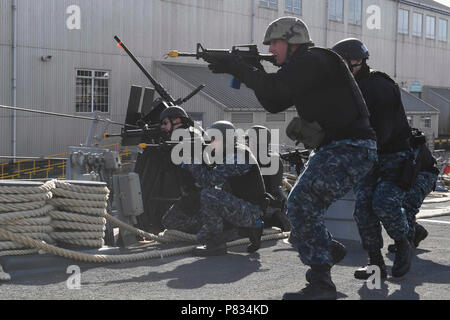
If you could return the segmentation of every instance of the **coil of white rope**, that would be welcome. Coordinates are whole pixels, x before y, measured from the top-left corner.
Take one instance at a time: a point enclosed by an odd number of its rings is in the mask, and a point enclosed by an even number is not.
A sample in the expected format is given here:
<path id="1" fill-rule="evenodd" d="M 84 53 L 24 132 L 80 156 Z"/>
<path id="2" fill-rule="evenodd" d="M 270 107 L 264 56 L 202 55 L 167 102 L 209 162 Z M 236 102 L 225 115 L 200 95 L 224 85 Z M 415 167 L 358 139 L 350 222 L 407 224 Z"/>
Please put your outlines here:
<path id="1" fill-rule="evenodd" d="M 1 181 L 0 188 L 0 229 L 15 233 L 30 239 L 53 243 L 49 235 L 54 229 L 50 226 L 51 218 L 45 215 L 53 208 L 45 203 L 52 197 L 51 191 L 55 186 L 54 180 L 45 183 L 39 182 Z M 8 237 L 0 236 L 0 256 L 15 255 L 22 255 L 36 253 L 37 249 L 13 241 Z M 0 279 L 5 280 L 11 279 L 9 274 L 5 273 L 0 265 Z"/>
<path id="2" fill-rule="evenodd" d="M 52 191 L 54 196 L 48 202 L 55 207 L 55 215 L 52 210 L 49 214 L 53 219 L 51 225 L 56 229 L 50 236 L 59 244 L 68 245 L 76 245 L 84 247 L 101 248 L 104 244 L 104 232 L 106 229 L 106 220 L 100 216 L 107 210 L 109 191 L 102 183 L 87 185 L 80 183 L 76 184 L 68 182 L 56 181 L 54 190 Z M 100 218 L 98 219 L 89 219 L 91 218 Z"/>
<path id="3" fill-rule="evenodd" d="M 124 223 L 108 214 L 105 206 L 100 204 L 109 194 L 109 190 L 105 187 L 79 186 L 63 181 L 52 181 L 47 183 L 65 190 L 54 194 L 66 197 L 73 197 L 69 199 L 50 198 L 47 202 L 56 205 L 58 209 L 48 204 L 38 209 L 4 213 L 0 214 L 0 239 L 8 240 L 9 247 L 34 248 L 22 250 L 9 250 L 0 251 L 0 256 L 5 255 L 27 254 L 36 252 L 40 249 L 52 254 L 75 260 L 97 263 L 101 262 L 110 263 L 117 263 L 137 261 L 154 258 L 159 258 L 188 253 L 198 245 L 195 235 L 189 234 L 174 230 L 167 230 L 159 235 L 155 235 L 138 229 Z M 60 241 L 70 241 L 76 238 L 77 244 L 84 246 L 99 246 L 103 245 L 103 239 L 97 238 L 93 239 L 89 238 L 99 233 L 103 236 L 106 219 L 114 225 L 132 232 L 144 238 L 162 243 L 186 242 L 194 245 L 162 250 L 153 250 L 146 252 L 118 255 L 93 255 L 62 248 L 43 242 L 42 240 L 49 242 L 53 239 Z M 262 241 L 283 239 L 289 236 L 289 233 L 284 233 L 279 230 L 264 230 Z M 46 230 L 50 231 L 51 239 L 46 238 L 43 233 L 34 233 L 35 238 L 39 236 L 46 239 L 34 239 L 24 234 L 12 232 L 18 230 L 31 231 Z M 229 247 L 250 244 L 249 239 L 239 239 L 226 244 Z M 53 231 L 44 228 L 30 228 L 20 229 L 26 226 L 30 227 L 43 225 L 49 222 L 54 229 L 61 229 L 65 232 Z M 31 193 L 42 193 L 51 191 L 47 185 L 37 188 L 30 188 Z M 8 274 L 3 273 L 0 265 L 0 280 L 7 280 L 11 278 Z M 83 200 L 81 194 L 90 195 L 89 200 Z M 93 201 L 97 207 L 90 207 L 86 205 L 88 201 L 90 206 Z M 2 194 L 14 194 L 8 189 Z M 26 194 L 25 190 L 19 188 L 20 194 Z M 7 222 L 7 228 L 2 227 Z M 19 225 L 19 229 L 14 228 Z"/>

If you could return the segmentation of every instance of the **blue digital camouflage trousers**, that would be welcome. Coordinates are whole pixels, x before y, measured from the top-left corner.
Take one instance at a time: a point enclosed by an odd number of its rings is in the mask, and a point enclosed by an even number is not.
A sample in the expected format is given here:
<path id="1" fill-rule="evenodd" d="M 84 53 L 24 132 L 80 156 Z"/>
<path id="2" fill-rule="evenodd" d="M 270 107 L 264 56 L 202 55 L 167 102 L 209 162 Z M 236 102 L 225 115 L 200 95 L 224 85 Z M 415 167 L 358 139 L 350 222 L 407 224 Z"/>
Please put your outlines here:
<path id="1" fill-rule="evenodd" d="M 225 221 L 236 227 L 251 228 L 255 228 L 261 226 L 263 213 L 260 207 L 249 202 L 241 199 L 227 192 L 213 188 L 206 188 L 202 190 L 200 204 L 201 204 L 200 213 L 203 220 L 203 225 L 197 234 L 197 238 L 200 243 L 205 243 L 223 238 L 224 225 Z"/>
<path id="2" fill-rule="evenodd" d="M 435 188 L 438 177 L 438 175 L 430 172 L 423 171 L 419 172 L 418 176 L 414 185 L 411 189 L 406 195 L 403 201 L 403 207 L 408 221 L 409 229 L 409 233 L 408 237 L 411 239 L 414 239 L 416 224 L 416 216 L 424 200 Z"/>
<path id="3" fill-rule="evenodd" d="M 230 177 L 245 175 L 251 170 L 253 166 L 248 159 L 240 157 L 239 153 L 235 152 L 230 152 L 225 155 L 224 164 L 217 164 L 213 169 L 202 165 L 188 164 L 182 166 L 189 170 L 197 183 L 202 189 L 200 196 L 200 214 L 203 224 L 197 235 L 197 239 L 200 243 L 204 243 L 218 241 L 224 237 L 223 231 L 225 222 L 235 227 L 250 228 L 255 228 L 262 225 L 262 217 L 263 213 L 260 207 L 235 196 L 228 192 L 216 188 L 216 186 L 224 186 Z"/>
<path id="4" fill-rule="evenodd" d="M 263 213 L 259 206 L 254 205 L 235 196 L 227 192 L 213 188 L 202 189 L 200 197 L 200 209 L 198 213 L 191 216 L 186 214 L 182 207 L 177 204 L 173 205 L 163 218 L 162 223 L 166 229 L 172 229 L 193 234 L 197 234 L 197 238 L 200 243 L 205 243 L 212 240 L 220 239 L 223 235 L 225 223 L 237 227 L 257 227 L 261 226 L 261 217 Z"/>
<path id="5" fill-rule="evenodd" d="M 371 252 L 379 250 L 383 247 L 383 241 L 380 222 L 382 223 L 388 234 L 393 240 L 399 240 L 408 235 L 409 229 L 406 216 L 402 210 L 403 201 L 407 192 L 396 185 L 395 181 L 398 174 L 399 169 L 403 163 L 410 155 L 410 151 L 404 151 L 388 154 L 380 154 L 376 172 L 369 174 L 356 186 L 355 191 L 356 198 L 354 216 L 356 222 L 358 227 L 363 247 L 366 251 Z"/>
<path id="6" fill-rule="evenodd" d="M 287 205 L 288 209 L 287 213 L 291 223 L 291 237 L 292 245 L 298 250 L 301 261 L 307 265 L 333 265 L 330 253 L 331 236 L 324 223 L 324 215 L 329 206 L 352 189 L 356 183 L 370 171 L 377 159 L 376 148 L 376 142 L 372 140 L 341 140 L 322 147 L 311 153 L 303 171 L 289 195 Z"/>
<path id="7" fill-rule="evenodd" d="M 162 225 L 167 229 L 177 230 L 188 233 L 195 234 L 199 231 L 203 224 L 203 220 L 200 212 L 191 216 L 187 214 L 178 203 L 174 204 L 162 218 Z"/>

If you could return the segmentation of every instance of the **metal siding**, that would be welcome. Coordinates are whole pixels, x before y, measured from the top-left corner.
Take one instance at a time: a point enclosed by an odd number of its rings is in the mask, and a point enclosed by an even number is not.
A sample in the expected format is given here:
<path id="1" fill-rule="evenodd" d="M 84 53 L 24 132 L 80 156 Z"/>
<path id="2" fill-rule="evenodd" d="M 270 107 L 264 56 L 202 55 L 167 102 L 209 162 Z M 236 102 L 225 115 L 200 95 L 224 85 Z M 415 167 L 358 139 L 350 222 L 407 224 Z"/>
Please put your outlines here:
<path id="1" fill-rule="evenodd" d="M 12 56 L 12 51 L 11 46 L 0 45 L 0 104 L 5 105 L 12 105 L 12 68 L 11 64 Z M 11 146 L 12 120 L 12 116 L 13 112 L 9 110 L 0 109 L 0 155 L 10 155 L 12 151 Z"/>
<path id="2" fill-rule="evenodd" d="M 209 99 L 201 92 L 181 106 L 188 112 L 203 113 L 203 127 L 209 127 L 213 122 L 224 119 L 224 113 L 219 105 Z M 183 98 L 193 91 L 195 88 L 184 81 L 176 77 L 159 65 L 155 63 L 154 65 L 154 75 L 167 91 L 172 95 L 174 99 Z"/>
<path id="3" fill-rule="evenodd" d="M 0 104 L 5 105 L 12 105 L 12 21 L 12 0 L 4 0 L 0 2 Z M 12 152 L 11 146 L 12 120 L 12 116 L 13 112 L 8 110 L 0 110 L 0 155 L 10 155 Z"/>
<path id="4" fill-rule="evenodd" d="M 11 46 L 12 42 L 12 0 L 4 0 L 0 1 L 0 31 L 1 29 L 0 36 L 0 45 L 4 45 Z"/>
<path id="5" fill-rule="evenodd" d="M 438 108 L 440 112 L 439 117 L 439 135 L 450 135 L 450 102 L 446 101 L 437 95 L 436 94 L 433 90 L 429 90 L 429 95 L 428 102 Z"/>
<path id="6" fill-rule="evenodd" d="M 68 113 L 74 113 L 75 85 L 75 68 L 105 69 L 111 71 L 110 88 L 110 115 L 113 120 L 122 121 L 126 110 L 130 86 L 134 84 L 146 86 L 148 82 L 131 60 L 118 49 L 113 39 L 113 35 L 119 35 L 139 58 L 148 66 L 170 50 L 193 51 L 198 41 L 210 48 L 229 48 L 234 44 L 250 43 L 252 1 L 232 0 L 100 0 L 18 0 L 18 106 Z M 370 65 L 393 75 L 397 15 L 396 2 L 383 0 L 363 1 L 362 27 L 336 26 L 329 25 L 328 45 L 349 36 L 358 36 L 366 43 L 371 53 Z M 446 42 L 418 40 L 399 35 L 397 81 L 419 81 L 423 84 L 450 87 L 448 75 L 450 71 L 449 48 L 450 39 Z M 90 122 L 56 118 L 46 119 L 42 117 L 29 115 L 19 118 L 18 145 L 18 155 L 40 155 L 67 151 L 67 146 L 84 142 Z M 0 103 L 11 104 L 11 0 L 2 0 L 0 4 Z M 327 20 L 324 1 L 302 1 L 302 18 L 308 25 L 313 39 L 317 45 L 325 46 L 324 24 Z M 267 25 L 276 18 L 285 15 L 281 0 L 278 10 L 265 9 L 256 5 L 254 40 L 261 52 L 267 52 L 268 47 L 261 44 Z M 217 107 L 212 112 L 208 109 L 215 105 L 200 94 L 185 106 L 205 113 L 204 126 L 230 116 Z M 0 111 L 1 139 L 0 153 L 10 153 L 10 111 Z M 382 12 L 382 30 L 368 30 L 365 24 L 367 16 L 365 10 L 369 4 L 380 5 Z M 66 27 L 66 8 L 73 4 L 81 7 L 81 30 L 69 31 Z M 186 95 L 192 89 L 168 77 L 166 81 L 173 88 L 175 97 Z M 53 59 L 45 64 L 39 59 L 43 55 L 53 55 Z M 197 63 L 193 59 L 180 60 L 181 62 Z M 433 13 L 429 13 L 437 18 L 448 17 Z M 347 12 L 345 7 L 343 19 L 347 19 Z M 427 12 L 414 7 L 417 12 Z M 118 128 L 113 126 L 111 130 L 117 132 Z M 162 72 L 156 76 L 166 77 Z M 411 13 L 413 7 L 406 6 Z"/>

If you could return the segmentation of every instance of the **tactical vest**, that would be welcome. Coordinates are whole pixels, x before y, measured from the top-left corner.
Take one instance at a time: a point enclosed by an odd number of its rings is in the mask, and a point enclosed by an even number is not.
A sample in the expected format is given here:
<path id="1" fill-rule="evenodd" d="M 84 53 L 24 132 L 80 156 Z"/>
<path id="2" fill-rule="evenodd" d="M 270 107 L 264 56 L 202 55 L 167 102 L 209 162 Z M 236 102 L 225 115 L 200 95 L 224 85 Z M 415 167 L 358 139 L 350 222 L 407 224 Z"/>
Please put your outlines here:
<path id="1" fill-rule="evenodd" d="M 244 148 L 245 152 L 245 160 L 253 159 L 252 164 L 250 171 L 243 175 L 239 176 L 233 176 L 227 179 L 226 183 L 230 189 L 230 192 L 235 196 L 256 205 L 260 205 L 266 191 L 260 169 L 253 154 L 251 152 L 248 147 L 240 146 L 237 148 Z"/>
<path id="2" fill-rule="evenodd" d="M 283 172 L 283 164 L 278 154 L 277 156 L 277 160 L 279 163 L 278 172 L 274 175 L 263 175 L 263 178 L 265 186 L 266 191 L 276 197 L 277 197 L 277 192 L 279 187 L 282 186 Z M 267 165 L 263 166 L 260 164 L 260 168 L 266 167 L 270 167 L 270 165 Z M 273 154 L 270 154 L 271 157 L 273 157 Z"/>
<path id="3" fill-rule="evenodd" d="M 370 70 L 369 76 L 366 81 L 373 81 L 376 77 L 380 77 L 390 82 L 394 86 L 395 98 L 395 103 L 394 107 L 396 112 L 395 115 L 395 130 L 392 135 L 390 139 L 385 143 L 382 146 L 380 141 L 378 144 L 378 148 L 380 153 L 391 153 L 403 151 L 408 150 L 410 147 L 411 130 L 405 114 L 404 107 L 402 102 L 400 89 L 397 83 L 387 74 L 383 72 L 374 70 Z M 370 86 L 370 83 L 364 85 Z"/>
<path id="4" fill-rule="evenodd" d="M 324 90 L 321 88 L 315 92 L 317 100 L 326 102 L 331 107 L 326 110 L 320 110 L 323 114 L 318 118 L 305 120 L 312 121 L 318 121 L 326 133 L 323 145 L 327 144 L 334 140 L 339 140 L 353 138 L 363 138 L 375 139 L 369 121 L 369 112 L 361 92 L 350 71 L 341 57 L 333 51 L 325 48 L 314 47 L 309 49 L 311 51 L 322 57 L 328 57 L 325 61 L 326 67 L 336 68 L 336 76 L 334 80 L 337 83 L 329 83 L 325 84 L 328 97 L 326 98 L 319 96 L 324 94 Z M 299 112 L 300 117 L 303 115 Z"/>

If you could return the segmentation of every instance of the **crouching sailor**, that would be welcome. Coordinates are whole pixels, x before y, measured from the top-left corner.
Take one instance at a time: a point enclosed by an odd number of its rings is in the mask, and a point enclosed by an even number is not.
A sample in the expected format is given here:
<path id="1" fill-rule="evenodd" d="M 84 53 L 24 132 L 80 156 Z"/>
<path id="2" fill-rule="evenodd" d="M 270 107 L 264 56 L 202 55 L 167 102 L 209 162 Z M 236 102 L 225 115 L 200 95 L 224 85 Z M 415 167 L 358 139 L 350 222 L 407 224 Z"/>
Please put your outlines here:
<path id="1" fill-rule="evenodd" d="M 237 143 L 233 133 L 235 129 L 234 125 L 227 121 L 217 121 L 208 130 L 208 134 L 212 131 L 210 147 L 214 154 L 212 159 L 217 164 L 213 167 L 200 164 L 183 164 L 182 166 L 191 172 L 195 180 L 202 188 L 200 199 L 200 214 L 204 223 L 197 234 L 198 241 L 204 245 L 195 249 L 193 254 L 201 256 L 222 255 L 227 253 L 226 241 L 224 233 L 224 224 L 228 223 L 235 227 L 245 229 L 251 242 L 247 249 L 249 253 L 257 251 L 260 246 L 263 224 L 262 220 L 263 212 L 262 205 L 265 193 L 264 185 L 259 166 L 250 150 L 245 146 Z M 227 142 L 230 136 L 232 141 Z"/>

